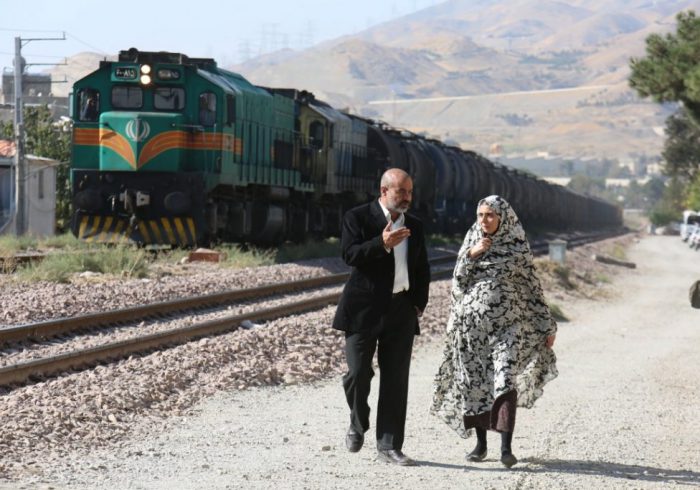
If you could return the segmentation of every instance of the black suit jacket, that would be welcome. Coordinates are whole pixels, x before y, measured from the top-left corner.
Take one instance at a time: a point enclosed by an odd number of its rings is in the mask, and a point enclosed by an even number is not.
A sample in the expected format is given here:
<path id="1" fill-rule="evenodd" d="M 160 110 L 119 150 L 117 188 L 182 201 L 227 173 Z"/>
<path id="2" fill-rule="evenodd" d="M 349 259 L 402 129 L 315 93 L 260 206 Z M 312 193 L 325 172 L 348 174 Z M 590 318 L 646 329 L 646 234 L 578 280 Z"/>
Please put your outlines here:
<path id="1" fill-rule="evenodd" d="M 352 267 L 351 275 L 345 286 L 335 314 L 333 328 L 349 332 L 357 332 L 369 329 L 378 324 L 382 315 L 387 312 L 391 301 L 395 267 L 393 250 L 387 252 L 383 245 L 382 234 L 387 222 L 378 201 L 373 201 L 350 210 L 344 215 L 341 239 L 342 256 L 345 262 Z M 422 223 L 415 217 L 405 214 L 405 226 L 412 231 L 408 241 L 407 261 L 409 281 L 408 295 L 412 304 L 423 311 L 428 301 L 430 278 L 430 267 L 428 262 Z M 416 323 L 416 335 L 420 332 Z"/>

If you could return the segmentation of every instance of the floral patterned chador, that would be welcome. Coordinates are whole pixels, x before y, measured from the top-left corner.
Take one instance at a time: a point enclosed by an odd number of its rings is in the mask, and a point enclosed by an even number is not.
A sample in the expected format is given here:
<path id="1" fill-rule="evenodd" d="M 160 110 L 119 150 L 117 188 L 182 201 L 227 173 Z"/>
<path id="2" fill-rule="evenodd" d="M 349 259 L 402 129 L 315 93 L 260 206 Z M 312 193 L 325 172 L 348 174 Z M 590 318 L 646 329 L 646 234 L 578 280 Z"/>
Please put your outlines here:
<path id="1" fill-rule="evenodd" d="M 468 230 L 458 256 L 452 283 L 452 304 L 446 331 L 446 342 L 442 362 L 435 380 L 435 389 L 431 411 L 463 437 L 467 437 L 471 427 L 482 426 L 502 431 L 512 430 L 516 395 L 518 406 L 530 408 L 542 392 L 542 386 L 557 376 L 556 358 L 552 349 L 545 346 L 547 336 L 555 334 L 557 327 L 545 302 L 540 283 L 536 275 L 531 251 L 521 224 L 511 206 L 499 196 L 489 196 L 478 203 L 489 206 L 500 218 L 499 228 L 493 235 L 491 249 L 475 259 L 468 257 L 467 251 L 485 235 L 477 222 Z M 513 407 L 511 415 L 500 407 L 501 401 L 510 399 Z M 498 419 L 513 417 L 510 421 Z"/>

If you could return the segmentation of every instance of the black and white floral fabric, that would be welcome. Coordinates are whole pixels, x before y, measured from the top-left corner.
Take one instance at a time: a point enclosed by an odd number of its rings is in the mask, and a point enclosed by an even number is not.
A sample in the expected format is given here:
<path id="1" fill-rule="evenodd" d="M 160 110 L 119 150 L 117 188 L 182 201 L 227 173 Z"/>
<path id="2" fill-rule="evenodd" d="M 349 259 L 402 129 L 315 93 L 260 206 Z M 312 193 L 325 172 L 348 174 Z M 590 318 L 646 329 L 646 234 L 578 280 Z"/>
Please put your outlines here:
<path id="1" fill-rule="evenodd" d="M 512 390 L 517 390 L 518 406 L 530 408 L 542 392 L 542 386 L 557 376 L 556 359 L 553 350 L 545 346 L 546 337 L 555 333 L 557 327 L 544 300 L 542 289 L 534 268 L 533 259 L 523 228 L 511 206 L 501 196 L 490 196 L 481 200 L 477 206 L 488 205 L 500 218 L 499 228 L 493 236 L 491 248 L 481 256 L 474 259 L 467 258 L 467 251 L 485 235 L 477 222 L 469 229 L 460 250 L 452 281 L 452 304 L 446 331 L 446 343 L 442 362 L 435 380 L 435 389 L 431 411 L 463 437 L 469 436 L 463 425 L 463 415 L 472 416 L 490 412 L 496 399 Z"/>

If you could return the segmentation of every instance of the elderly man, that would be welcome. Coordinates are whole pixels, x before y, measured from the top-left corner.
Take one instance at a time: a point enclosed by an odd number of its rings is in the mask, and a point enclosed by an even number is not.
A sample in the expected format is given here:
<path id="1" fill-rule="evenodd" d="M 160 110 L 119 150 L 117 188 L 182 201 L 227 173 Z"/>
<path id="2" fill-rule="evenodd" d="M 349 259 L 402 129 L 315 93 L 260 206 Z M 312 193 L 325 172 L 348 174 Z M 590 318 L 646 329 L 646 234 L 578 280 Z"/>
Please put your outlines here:
<path id="1" fill-rule="evenodd" d="M 334 328 L 345 331 L 348 371 L 342 380 L 350 412 L 350 425 L 346 437 L 346 445 L 350 452 L 360 451 L 364 441 L 364 433 L 369 429 L 369 413 L 368 396 L 373 375 L 372 358 L 377 350 L 380 379 L 376 424 L 377 449 L 379 460 L 404 466 L 416 465 L 415 461 L 403 454 L 402 449 L 404 438 L 410 362 L 414 335 L 419 333 L 418 321 L 428 301 L 430 274 L 422 224 L 417 218 L 407 214 L 412 199 L 413 185 L 411 177 L 402 169 L 390 168 L 381 177 L 379 199 L 349 210 L 344 216 L 341 242 L 343 260 L 353 269 L 339 302 L 333 324 Z"/>

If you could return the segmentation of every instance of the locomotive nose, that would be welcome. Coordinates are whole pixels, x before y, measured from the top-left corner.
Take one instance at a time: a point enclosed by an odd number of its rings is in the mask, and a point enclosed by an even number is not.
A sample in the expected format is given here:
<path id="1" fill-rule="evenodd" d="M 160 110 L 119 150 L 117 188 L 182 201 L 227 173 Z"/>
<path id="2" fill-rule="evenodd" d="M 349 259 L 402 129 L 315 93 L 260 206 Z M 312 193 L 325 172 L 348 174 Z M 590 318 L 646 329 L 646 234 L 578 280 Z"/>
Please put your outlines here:
<path id="1" fill-rule="evenodd" d="M 104 112 L 99 119 L 103 126 L 100 132 L 100 147 L 99 162 L 100 170 L 129 171 L 138 170 L 179 172 L 182 168 L 184 144 L 184 134 L 180 129 L 185 117 L 180 114 L 142 112 Z"/>

